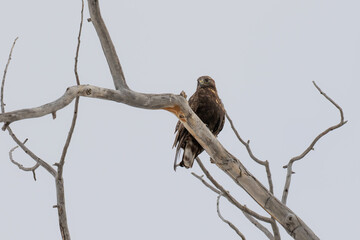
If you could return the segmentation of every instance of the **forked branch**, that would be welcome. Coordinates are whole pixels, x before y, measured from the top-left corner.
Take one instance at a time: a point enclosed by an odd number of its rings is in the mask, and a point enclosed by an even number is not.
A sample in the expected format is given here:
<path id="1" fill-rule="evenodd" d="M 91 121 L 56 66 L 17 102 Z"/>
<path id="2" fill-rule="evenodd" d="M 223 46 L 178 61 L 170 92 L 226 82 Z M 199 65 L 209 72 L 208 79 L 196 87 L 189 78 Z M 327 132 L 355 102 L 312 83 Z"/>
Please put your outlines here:
<path id="1" fill-rule="evenodd" d="M 67 223 L 66 211 L 65 206 L 65 202 L 64 185 L 62 176 L 67 150 L 69 146 L 76 122 L 78 109 L 79 97 L 76 97 L 73 117 L 70 129 L 63 150 L 59 163 L 53 164 L 59 168 L 55 171 L 49 164 L 42 160 L 29 150 L 25 145 L 26 139 L 22 144 L 12 131 L 10 127 L 9 128 L 10 121 L 4 121 L 3 130 L 7 129 L 9 133 L 18 145 L 9 151 L 10 160 L 21 169 L 25 171 L 32 171 L 36 181 L 35 170 L 40 166 L 44 167 L 55 179 L 57 198 L 57 203 L 53 208 L 57 208 L 59 217 L 59 225 L 61 234 L 63 240 L 70 240 L 70 234 Z M 36 163 L 34 167 L 28 168 L 24 167 L 19 163 L 15 161 L 12 155 L 13 152 L 19 145 L 24 151 L 26 153 L 34 159 Z M 76 50 L 75 58 L 74 71 L 77 85 L 81 84 L 80 83 L 77 68 L 78 59 L 79 53 L 81 32 L 82 30 L 83 19 L 84 1 L 82 0 L 81 17 L 79 32 L 78 37 L 78 42 Z M 12 52 L 16 42 L 17 38 L 16 38 L 11 49 L 9 56 L 8 61 L 5 68 L 2 82 L 1 87 L 1 110 L 3 115 L 5 111 L 5 105 L 3 101 L 4 92 L 4 88 L 7 70 L 11 59 Z M 55 120 L 56 114 L 56 110 L 53 110 L 51 113 Z M 43 113 L 36 113 L 41 115 Z"/>
<path id="2" fill-rule="evenodd" d="M 287 165 L 284 166 L 284 168 L 287 168 L 287 172 L 286 179 L 283 191 L 282 200 L 282 204 L 286 204 L 287 199 L 291 181 L 291 177 L 293 173 L 292 169 L 293 163 L 299 160 L 304 158 L 314 147 L 315 145 L 320 139 L 331 131 L 341 127 L 342 126 L 348 122 L 344 120 L 344 116 L 342 108 L 334 101 L 321 90 L 313 80 L 314 87 L 315 86 L 319 92 L 339 110 L 340 116 L 340 121 L 339 123 L 328 128 L 317 136 L 305 150 L 304 152 L 299 155 L 292 158 Z"/>
<path id="3" fill-rule="evenodd" d="M 35 172 L 35 171 L 37 167 L 35 166 L 40 165 L 46 169 L 51 175 L 55 176 L 56 172 L 51 166 L 36 155 L 30 149 L 25 146 L 25 144 L 26 140 L 24 143 L 19 140 L 9 126 L 9 122 L 4 121 L 3 131 L 4 130 L 8 130 L 9 134 L 21 149 L 35 161 L 36 163 L 32 170 L 34 179 L 36 179 Z M 0 115 L 4 114 L 5 110 L 4 95 L 4 89 L 7 72 L 12 57 L 12 53 L 16 43 L 17 39 L 18 41 L 18 36 L 14 41 L 11 48 L 8 58 L 7 63 L 5 67 L 1 85 L 0 98 L 1 110 L 2 114 L 0 114 Z M 19 166 L 22 164 L 15 164 L 18 162 L 12 161 L 15 165 L 17 165 L 20 169 L 25 170 Z M 10 157 L 12 157 L 11 154 Z"/>
<path id="4" fill-rule="evenodd" d="M 103 99 L 120 102 L 135 107 L 150 109 L 163 109 L 174 113 L 184 126 L 194 137 L 210 156 L 214 161 L 216 165 L 226 173 L 254 199 L 258 204 L 281 224 L 291 236 L 297 239 L 304 239 L 309 240 L 318 238 L 306 224 L 292 211 L 274 197 L 272 193 L 268 190 L 243 166 L 241 162 L 227 151 L 193 112 L 183 97 L 179 95 L 169 94 L 146 94 L 135 92 L 128 88 L 121 67 L 119 60 L 109 34 L 101 17 L 98 0 L 88 0 L 89 9 L 91 18 L 99 38 L 111 72 L 113 77 L 114 83 L 117 90 L 112 90 L 93 86 L 81 85 L 68 88 L 64 95 L 54 102 L 35 108 L 26 109 L 0 114 L 0 121 L 6 125 L 19 120 L 43 116 L 47 114 L 52 114 L 66 106 L 75 98 L 81 96 Z"/>
<path id="5" fill-rule="evenodd" d="M 220 204 L 220 199 L 222 195 L 223 194 L 219 194 L 217 198 L 217 211 L 218 215 L 221 220 L 229 225 L 243 240 L 247 239 L 245 237 L 236 226 L 229 221 L 227 220 L 221 215 L 220 211 L 219 202 Z"/>
<path id="6" fill-rule="evenodd" d="M 242 212 L 249 221 L 267 236 L 270 240 L 274 240 L 274 237 L 267 228 L 260 223 L 260 222 L 255 219 L 256 218 L 261 221 L 267 222 L 268 223 L 273 224 L 272 219 L 262 216 L 259 214 L 251 210 L 246 206 L 241 204 L 220 184 L 215 180 L 205 167 L 200 158 L 196 158 L 196 160 L 203 172 L 206 176 L 212 183 L 215 187 L 214 187 L 208 183 L 200 176 L 194 173 L 192 173 L 192 175 L 199 179 L 204 185 L 214 192 L 224 197 L 231 203 L 242 211 Z M 228 223 L 230 227 L 231 227 L 236 231 L 232 226 L 233 224 Z M 278 234 L 278 232 L 275 233 Z"/>
<path id="7" fill-rule="evenodd" d="M 234 205 L 242 211 L 262 221 L 269 223 L 271 222 L 271 219 L 267 217 L 261 215 L 251 210 L 237 201 L 230 193 L 230 192 L 226 190 L 223 186 L 216 181 L 205 167 L 199 157 L 197 157 L 196 160 L 199 166 L 203 172 L 210 181 L 220 192 L 214 191 L 214 189 L 213 189 L 207 185 L 205 181 L 203 181 L 204 184 L 212 190 L 218 194 L 222 193 L 223 197 L 224 197 L 228 199 L 228 201 Z M 198 176 L 197 175 L 193 173 L 194 176 Z"/>
<path id="8" fill-rule="evenodd" d="M 115 89 L 129 89 L 129 88 L 125 80 L 125 78 L 116 50 L 106 26 L 101 15 L 99 4 L 99 0 L 88 0 L 89 10 L 91 18 L 91 21 L 93 24 L 98 36 L 111 73 L 114 81 Z"/>
<path id="9" fill-rule="evenodd" d="M 56 181 L 57 203 L 56 207 L 58 211 L 59 222 L 60 232 L 61 230 L 62 239 L 66 240 L 70 240 L 70 233 L 69 228 L 67 222 L 67 217 L 65 201 L 65 196 L 63 176 L 63 172 L 67 151 L 70 145 L 77 119 L 78 113 L 79 99 L 79 95 L 75 100 L 73 115 L 71 125 L 66 139 L 60 159 L 59 163 L 56 163 L 57 169 Z M 80 23 L 78 35 L 77 40 L 77 45 L 75 53 L 74 71 L 76 83 L 79 87 L 80 81 L 78 71 L 78 62 L 81 39 L 82 28 L 83 24 L 84 0 L 82 0 L 80 19 Z"/>
<path id="10" fill-rule="evenodd" d="M 242 139 L 234 125 L 232 120 L 226 111 L 226 117 L 228 120 L 230 124 L 233 131 L 238 139 L 246 148 L 250 157 L 257 163 L 264 166 L 266 171 L 269 186 L 269 190 L 273 195 L 273 185 L 270 168 L 269 163 L 266 159 L 266 161 L 263 161 L 257 158 L 253 153 L 250 146 L 250 140 L 249 140 L 246 142 Z"/>
<path id="11" fill-rule="evenodd" d="M 244 145 L 247 150 L 250 157 L 257 163 L 265 167 L 265 169 L 268 181 L 269 187 L 269 191 L 273 194 L 274 194 L 274 190 L 272 178 L 270 168 L 269 161 L 267 160 L 263 161 L 256 157 L 253 153 L 250 146 L 250 139 L 246 142 L 243 140 L 235 127 L 232 120 L 226 111 L 226 117 L 228 120 L 230 124 L 233 131 L 240 142 Z M 272 227 L 274 233 L 274 237 L 272 237 L 276 240 L 280 240 L 280 233 L 276 222 L 274 217 L 271 217 L 271 221 L 270 223 Z M 245 212 L 244 211 L 245 216 L 256 225 L 255 221 L 250 220 L 253 218 L 250 218 L 251 216 L 245 214 Z M 267 233 L 261 229 L 259 230 L 263 231 L 269 237 Z"/>
<path id="12" fill-rule="evenodd" d="M 16 165 L 20 169 L 24 171 L 31 171 L 33 173 L 33 177 L 36 182 L 36 177 L 35 170 L 41 165 L 37 162 L 33 167 L 25 167 L 14 159 L 13 154 L 13 152 L 19 147 L 18 145 L 14 147 L 9 151 L 9 157 L 12 163 Z M 26 140 L 21 144 L 25 144 L 26 143 L 28 139 L 24 139 Z"/>

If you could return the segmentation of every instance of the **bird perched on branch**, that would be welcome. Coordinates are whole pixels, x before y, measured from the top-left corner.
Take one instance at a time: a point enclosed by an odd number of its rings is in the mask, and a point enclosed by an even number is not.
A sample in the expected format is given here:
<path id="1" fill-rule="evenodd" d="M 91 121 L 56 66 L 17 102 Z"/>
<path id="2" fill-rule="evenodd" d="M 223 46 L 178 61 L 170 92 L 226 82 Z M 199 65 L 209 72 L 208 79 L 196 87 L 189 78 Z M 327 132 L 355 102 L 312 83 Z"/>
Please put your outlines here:
<path id="1" fill-rule="evenodd" d="M 223 127 L 225 122 L 225 111 L 222 103 L 218 95 L 214 80 L 208 76 L 203 76 L 197 79 L 197 88 L 195 93 L 190 98 L 188 102 L 191 108 L 215 136 L 219 134 Z M 174 148 L 176 145 L 176 152 L 174 164 L 174 169 L 176 172 L 176 167 L 179 166 L 187 168 L 191 168 L 196 157 L 204 150 L 201 146 L 195 139 L 186 129 L 179 120 L 175 129 L 175 133 L 177 132 L 173 146 Z M 177 159 L 180 153 L 180 149 L 184 149 L 182 160 L 178 165 L 177 163 Z"/>

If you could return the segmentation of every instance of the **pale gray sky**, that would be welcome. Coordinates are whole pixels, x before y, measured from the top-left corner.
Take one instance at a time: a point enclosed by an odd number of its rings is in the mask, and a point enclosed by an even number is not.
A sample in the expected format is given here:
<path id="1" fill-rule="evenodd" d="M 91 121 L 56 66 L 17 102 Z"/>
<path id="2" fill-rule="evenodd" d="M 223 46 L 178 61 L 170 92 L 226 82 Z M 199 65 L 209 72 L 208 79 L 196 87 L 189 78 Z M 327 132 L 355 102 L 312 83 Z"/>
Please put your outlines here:
<path id="1" fill-rule="evenodd" d="M 102 12 L 121 61 L 129 86 L 136 91 L 156 93 L 180 93 L 182 89 L 190 96 L 195 90 L 197 76 L 210 75 L 216 80 L 219 94 L 243 139 L 250 139 L 255 154 L 261 159 L 270 161 L 275 187 L 275 195 L 280 199 L 286 172 L 282 167 L 292 156 L 300 154 L 317 134 L 339 120 L 338 111 L 318 93 L 312 84 L 313 80 L 344 109 L 345 117 L 349 123 L 322 139 L 305 159 L 295 165 L 288 206 L 306 222 L 321 239 L 354 239 L 357 234 L 360 196 L 358 186 L 360 182 L 359 143 L 360 122 L 359 103 L 360 73 L 359 69 L 360 59 L 359 1 L 352 0 L 258 1 L 203 1 L 128 0 L 124 1 L 100 1 Z M 80 102 L 79 118 L 64 171 L 69 226 L 73 239 L 238 239 L 236 234 L 216 216 L 216 196 L 191 175 L 191 171 L 201 174 L 197 165 L 191 170 L 180 169 L 175 173 L 172 168 L 175 151 L 171 149 L 176 118 L 165 111 L 151 111 L 132 108 L 122 104 L 82 98 Z M 19 38 L 8 73 L 5 96 L 7 111 L 41 105 L 60 97 L 67 87 L 74 84 L 73 63 L 81 6 L 81 1 L 19 1 L 4 1 L 0 10 L 1 33 L 0 44 L 0 69 L 4 68 L 11 45 L 15 37 Z M 56 202 L 54 180 L 45 170 L 37 170 L 37 181 L 33 182 L 31 173 L 22 172 L 8 160 L 8 151 L 15 145 L 6 132 L 0 133 L 0 239 L 16 240 L 31 239 L 44 240 L 60 238 L 56 209 L 51 208 Z M 51 116 L 14 123 L 12 127 L 21 139 L 29 138 L 27 145 L 42 158 L 50 163 L 58 162 L 71 120 L 72 106 L 57 112 L 57 120 L 52 120 Z M 95 31 L 91 23 L 84 22 L 79 68 L 81 83 L 113 88 L 112 80 Z M 256 177 L 267 185 L 265 171 L 251 160 L 227 124 L 218 138 L 228 150 L 239 158 Z M 223 216 L 231 221 L 250 239 L 265 239 L 264 235 L 249 223 L 239 211 L 222 199 L 221 207 Z M 254 209 L 263 212 L 253 201 L 224 174 L 209 163 L 207 154 L 203 153 L 201 157 L 213 173 L 241 202 Z M 17 160 L 28 166 L 34 163 L 18 150 L 14 155 Z M 283 230 L 281 239 L 291 239 Z M 85 18 L 89 17 L 86 5 Z"/>

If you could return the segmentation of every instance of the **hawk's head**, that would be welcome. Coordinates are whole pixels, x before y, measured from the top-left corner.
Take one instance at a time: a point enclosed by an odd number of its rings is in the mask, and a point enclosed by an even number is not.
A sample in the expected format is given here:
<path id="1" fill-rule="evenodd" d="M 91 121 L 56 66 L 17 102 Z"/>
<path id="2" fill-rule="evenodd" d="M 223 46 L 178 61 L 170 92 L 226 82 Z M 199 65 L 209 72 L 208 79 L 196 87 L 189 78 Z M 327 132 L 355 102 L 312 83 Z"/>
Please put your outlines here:
<path id="1" fill-rule="evenodd" d="M 202 76 L 200 77 L 199 77 L 197 81 L 198 83 L 197 82 L 197 86 L 198 90 L 200 88 L 210 88 L 216 90 L 215 82 L 211 77 L 207 76 Z"/>

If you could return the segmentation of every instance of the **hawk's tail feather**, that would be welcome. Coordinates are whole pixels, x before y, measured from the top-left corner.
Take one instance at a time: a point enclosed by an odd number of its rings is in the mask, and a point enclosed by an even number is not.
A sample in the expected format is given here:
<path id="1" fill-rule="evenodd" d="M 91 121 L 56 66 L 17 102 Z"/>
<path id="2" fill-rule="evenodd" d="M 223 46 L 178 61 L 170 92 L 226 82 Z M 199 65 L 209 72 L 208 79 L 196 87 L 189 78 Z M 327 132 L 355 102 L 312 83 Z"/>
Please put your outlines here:
<path id="1" fill-rule="evenodd" d="M 185 147 L 183 156 L 182 160 L 180 164 L 180 166 L 184 166 L 186 168 L 191 168 L 194 162 L 195 155 L 193 149 L 194 151 L 193 147 L 194 147 L 192 142 L 190 140 L 186 145 Z"/>
<path id="2" fill-rule="evenodd" d="M 174 162 L 174 171 L 176 171 L 177 166 L 181 166 L 181 162 L 180 164 L 177 164 L 177 159 L 178 159 L 181 152 L 181 148 L 179 143 L 176 148 L 176 150 Z"/>

